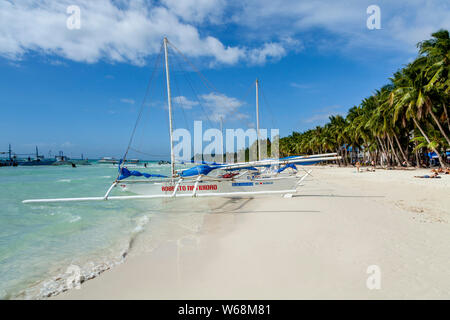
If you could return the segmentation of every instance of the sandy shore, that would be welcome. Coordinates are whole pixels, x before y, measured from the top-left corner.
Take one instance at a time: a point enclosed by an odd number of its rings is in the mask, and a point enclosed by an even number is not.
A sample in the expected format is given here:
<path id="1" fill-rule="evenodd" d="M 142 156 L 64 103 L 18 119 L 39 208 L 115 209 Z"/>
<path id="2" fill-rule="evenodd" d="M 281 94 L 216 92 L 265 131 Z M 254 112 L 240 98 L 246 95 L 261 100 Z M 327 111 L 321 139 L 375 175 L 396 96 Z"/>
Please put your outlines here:
<path id="1" fill-rule="evenodd" d="M 359 173 L 353 168 L 333 168 L 317 167 L 299 190 L 298 194 L 291 198 L 273 197 L 258 199 L 231 200 L 227 199 L 209 200 L 210 212 L 201 216 L 201 221 L 181 237 L 166 241 L 150 252 L 132 252 L 124 263 L 83 284 L 80 290 L 74 289 L 53 298 L 58 299 L 306 299 L 406 299 L 450 299 L 450 175 L 437 179 L 414 179 L 413 175 L 428 174 L 428 170 L 403 171 L 381 170 Z M 366 268 L 375 264 L 381 272 L 380 289 L 369 290 L 366 283 L 369 275 Z"/>

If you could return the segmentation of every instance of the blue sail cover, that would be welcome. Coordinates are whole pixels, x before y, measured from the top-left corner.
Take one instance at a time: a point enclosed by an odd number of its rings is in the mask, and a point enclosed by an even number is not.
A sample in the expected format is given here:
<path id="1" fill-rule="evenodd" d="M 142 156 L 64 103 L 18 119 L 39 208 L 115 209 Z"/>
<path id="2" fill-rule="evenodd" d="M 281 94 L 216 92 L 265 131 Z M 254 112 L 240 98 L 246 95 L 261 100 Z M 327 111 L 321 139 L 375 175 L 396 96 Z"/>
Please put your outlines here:
<path id="1" fill-rule="evenodd" d="M 222 165 L 226 165 L 226 163 L 220 163 L 205 161 L 206 160 L 199 161 L 191 160 L 190 163 L 200 164 L 209 165 L 219 166 Z"/>
<path id="2" fill-rule="evenodd" d="M 426 154 L 430 159 L 434 159 L 438 158 L 438 155 L 434 152 L 430 152 Z M 450 156 L 450 151 L 446 151 L 445 155 L 448 157 Z"/>
<path id="3" fill-rule="evenodd" d="M 186 177 L 200 175 L 206 175 L 212 171 L 213 170 L 220 168 L 220 166 L 213 167 L 206 165 L 198 165 L 200 166 L 195 166 L 186 170 L 185 170 L 179 175 L 182 177 Z"/>
<path id="4" fill-rule="evenodd" d="M 135 177 L 143 176 L 147 178 L 157 177 L 162 178 L 167 178 L 167 176 L 162 175 L 158 174 L 154 174 L 142 173 L 138 171 L 131 171 L 124 167 L 121 168 L 122 159 L 121 161 L 120 159 L 119 166 L 119 171 L 120 175 L 118 179 L 119 180 L 123 180 L 131 176 L 137 176 Z"/>
<path id="5" fill-rule="evenodd" d="M 277 173 L 281 173 L 282 172 L 288 168 L 293 168 L 291 169 L 297 170 L 296 165 L 294 163 L 291 163 L 287 164 L 283 167 L 279 168 L 277 171 Z"/>
<path id="6" fill-rule="evenodd" d="M 317 160 L 319 161 L 310 160 L 312 161 L 302 162 L 297 162 L 294 164 L 299 165 L 311 165 L 316 164 L 322 162 L 322 160 Z"/>
<path id="7" fill-rule="evenodd" d="M 253 166 L 249 166 L 249 167 L 231 168 L 225 169 L 228 171 L 235 171 L 244 170 L 242 169 L 257 171 L 258 169 Z M 266 166 L 269 167 L 271 166 Z"/>

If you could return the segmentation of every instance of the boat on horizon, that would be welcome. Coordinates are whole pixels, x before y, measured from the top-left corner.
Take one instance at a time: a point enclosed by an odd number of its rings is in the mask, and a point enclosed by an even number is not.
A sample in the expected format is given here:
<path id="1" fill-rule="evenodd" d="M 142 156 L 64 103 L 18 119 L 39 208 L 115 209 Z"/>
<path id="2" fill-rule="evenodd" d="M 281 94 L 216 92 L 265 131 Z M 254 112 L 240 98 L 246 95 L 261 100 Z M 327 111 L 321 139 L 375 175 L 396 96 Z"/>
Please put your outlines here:
<path id="1" fill-rule="evenodd" d="M 34 158 L 33 158 L 29 156 L 27 158 L 23 159 L 17 159 L 17 162 L 19 166 L 47 166 L 51 165 L 56 162 L 56 159 L 46 158 L 42 155 L 39 155 L 38 147 L 36 145 L 35 156 Z M 15 158 L 16 156 L 12 157 Z"/>
<path id="2" fill-rule="evenodd" d="M 9 144 L 9 148 L 7 152 L 0 152 L 1 156 L 2 155 L 8 154 L 8 158 L 6 158 L 0 159 L 0 167 L 8 167 L 12 166 L 14 167 L 18 166 L 17 159 L 14 159 L 16 158 L 12 156 L 11 144 Z"/>
<path id="3" fill-rule="evenodd" d="M 85 156 L 81 155 L 81 159 L 72 159 L 64 155 L 63 155 L 62 151 L 61 151 L 58 156 L 55 157 L 56 160 L 57 161 L 52 164 L 56 166 L 65 165 L 91 165 L 91 164 L 88 159 L 84 159 L 84 157 Z"/>
<path id="4" fill-rule="evenodd" d="M 104 164 L 119 164 L 120 160 L 117 159 L 112 157 L 104 157 L 97 161 L 97 163 Z M 137 159 L 128 159 L 124 162 L 127 164 L 139 164 L 141 160 Z"/>

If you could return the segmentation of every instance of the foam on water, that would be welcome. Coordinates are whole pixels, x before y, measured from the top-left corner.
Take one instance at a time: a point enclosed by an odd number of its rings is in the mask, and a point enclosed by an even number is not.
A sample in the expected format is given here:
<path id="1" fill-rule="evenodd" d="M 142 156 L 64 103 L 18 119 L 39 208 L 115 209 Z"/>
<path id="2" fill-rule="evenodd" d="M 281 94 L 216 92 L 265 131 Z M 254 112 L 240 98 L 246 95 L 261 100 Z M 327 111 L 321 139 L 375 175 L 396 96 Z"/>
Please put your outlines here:
<path id="1" fill-rule="evenodd" d="M 138 241 L 141 250 L 151 250 L 158 242 L 171 236 L 171 231 L 164 230 L 164 226 L 174 227 L 170 222 L 171 214 L 166 214 L 162 208 L 170 208 L 176 205 L 159 200 L 125 201 L 109 202 L 25 205 L 20 202 L 25 199 L 64 197 L 103 196 L 111 183 L 105 177 L 114 177 L 118 171 L 115 166 L 93 165 L 74 168 L 67 166 L 0 168 L 0 199 L 2 206 L 0 213 L 0 298 L 27 299 L 44 298 L 67 290 L 70 273 L 66 272 L 70 266 L 80 267 L 80 282 L 90 279 L 124 261 L 140 236 L 143 241 Z M 168 173 L 169 168 L 156 165 L 150 171 L 164 174 Z"/>

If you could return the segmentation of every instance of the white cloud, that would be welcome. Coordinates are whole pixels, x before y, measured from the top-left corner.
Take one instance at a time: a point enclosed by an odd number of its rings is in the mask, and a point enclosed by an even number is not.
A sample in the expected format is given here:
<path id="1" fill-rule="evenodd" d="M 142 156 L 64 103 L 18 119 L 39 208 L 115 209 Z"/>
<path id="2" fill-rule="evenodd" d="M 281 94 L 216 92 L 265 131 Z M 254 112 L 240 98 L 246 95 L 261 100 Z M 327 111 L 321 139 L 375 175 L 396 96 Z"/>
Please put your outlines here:
<path id="1" fill-rule="evenodd" d="M 76 61 L 93 63 L 102 59 L 114 62 L 123 62 L 143 65 L 147 56 L 159 53 L 162 38 L 166 36 L 184 53 L 192 57 L 206 57 L 225 64 L 235 64 L 244 54 L 244 50 L 238 47 L 232 47 L 224 45 L 217 39 L 211 36 L 201 37 L 197 28 L 180 20 L 178 16 L 163 6 L 152 5 L 142 0 L 122 0 L 119 5 L 114 0 L 80 0 L 76 1 L 70 0 L 49 1 L 25 0 L 13 3 L 5 1 L 0 1 L 0 55 L 9 59 L 19 59 L 30 50 L 37 51 L 43 54 L 52 54 Z M 81 30 L 69 30 L 66 26 L 66 8 L 75 3 L 81 8 Z"/>
<path id="2" fill-rule="evenodd" d="M 61 144 L 62 149 L 63 148 L 70 148 L 75 146 L 74 144 L 69 141 L 67 141 Z"/>
<path id="3" fill-rule="evenodd" d="M 299 89 L 307 89 L 311 88 L 311 85 L 299 83 L 293 82 L 289 84 L 291 85 L 289 86 Z"/>
<path id="4" fill-rule="evenodd" d="M 124 98 L 122 99 L 119 100 L 123 103 L 130 104 L 135 104 L 135 100 L 131 99 Z"/>
<path id="5" fill-rule="evenodd" d="M 181 108 L 186 109 L 192 109 L 193 106 L 199 105 L 199 102 L 190 100 L 184 96 L 178 96 L 173 98 L 173 101 L 178 104 Z"/>
<path id="6" fill-rule="evenodd" d="M 304 122 L 307 123 L 313 123 L 318 125 L 322 125 L 328 121 L 330 116 L 343 115 L 346 113 L 345 109 L 341 106 L 337 105 L 331 105 L 333 106 L 328 106 L 320 109 L 314 114 L 310 117 L 305 119 Z"/>
<path id="7" fill-rule="evenodd" d="M 226 4 L 225 0 L 198 0 L 194 1 L 190 0 L 162 0 L 163 3 L 173 12 L 183 20 L 187 22 L 194 22 L 198 23 L 206 21 L 213 23 L 219 23 L 222 17 Z"/>
<path id="8" fill-rule="evenodd" d="M 233 97 L 229 97 L 223 94 L 213 93 L 208 93 L 200 96 L 203 101 L 203 105 L 207 107 L 211 113 L 207 117 L 212 121 L 218 122 L 222 119 L 224 120 L 233 118 L 236 119 L 243 119 L 247 117 L 238 111 L 243 104 L 241 101 Z"/>
<path id="9" fill-rule="evenodd" d="M 251 63 L 256 64 L 265 64 L 267 60 L 267 59 L 272 58 L 270 59 L 278 60 L 287 54 L 285 49 L 281 44 L 277 43 L 267 43 L 261 48 L 259 48 L 250 50 L 249 55 L 249 59 Z"/>
<path id="10" fill-rule="evenodd" d="M 344 0 L 338 1 L 332 0 L 310 1 L 288 0 L 248 0 L 242 3 L 237 0 L 233 3 L 240 10 L 235 10 L 233 17 L 234 23 L 245 27 L 247 36 L 252 33 L 252 38 L 273 39 L 280 35 L 290 36 L 310 45 L 318 46 L 322 49 L 333 50 L 366 49 L 368 53 L 373 49 L 386 50 L 393 49 L 407 53 L 416 52 L 416 43 L 430 37 L 431 33 L 441 28 L 450 29 L 450 3 L 445 0 L 410 0 L 407 4 L 403 1 L 377 0 L 376 4 L 381 8 L 381 30 L 368 30 L 366 26 L 367 15 L 366 10 L 369 5 L 375 4 L 373 0 Z"/>
<path id="11" fill-rule="evenodd" d="M 95 63 L 101 60 L 114 63 L 118 62 L 144 65 L 149 57 L 159 52 L 162 38 L 166 35 L 186 56 L 203 59 L 211 65 L 221 64 L 232 65 L 241 62 L 260 64 L 280 59 L 292 52 L 298 52 L 306 45 L 334 51 L 362 49 L 369 53 L 374 49 L 385 50 L 397 50 L 410 54 L 416 52 L 415 46 L 417 42 L 429 37 L 430 33 L 441 28 L 450 29 L 450 4 L 443 0 L 410 0 L 406 6 L 402 1 L 378 0 L 377 4 L 381 9 L 381 30 L 370 30 L 366 28 L 367 8 L 374 0 L 331 0 L 311 1 L 289 0 L 196 0 L 163 0 L 159 1 L 137 0 L 34 0 L 9 1 L 0 0 L 0 56 L 15 61 L 22 59 L 30 52 L 38 52 L 43 55 L 56 56 L 79 62 Z M 70 30 L 66 27 L 67 7 L 74 4 L 81 8 L 81 30 Z M 226 33 L 226 38 L 234 44 L 229 46 L 214 35 Z M 356 58 L 363 56 L 352 51 L 349 55 Z"/>

